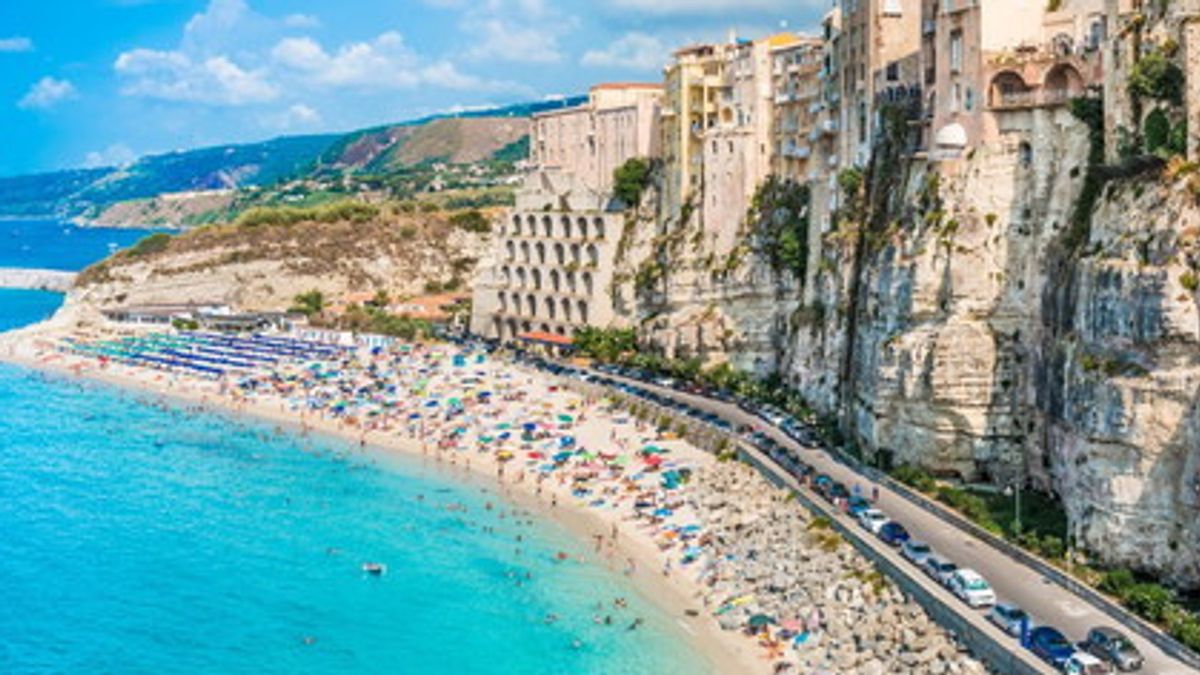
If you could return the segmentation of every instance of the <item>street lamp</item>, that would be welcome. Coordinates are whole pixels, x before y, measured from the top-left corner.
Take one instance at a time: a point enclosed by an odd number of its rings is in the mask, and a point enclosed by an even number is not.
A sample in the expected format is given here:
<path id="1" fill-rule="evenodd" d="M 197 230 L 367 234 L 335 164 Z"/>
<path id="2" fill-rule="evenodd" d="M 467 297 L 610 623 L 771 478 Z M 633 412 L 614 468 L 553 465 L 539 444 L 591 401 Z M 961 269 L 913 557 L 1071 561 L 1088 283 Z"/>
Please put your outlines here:
<path id="1" fill-rule="evenodd" d="M 1005 487 L 1003 492 L 1006 497 L 1015 497 L 1015 517 L 1013 530 L 1015 535 L 1020 535 L 1021 531 L 1020 484 L 1011 484 Z"/>

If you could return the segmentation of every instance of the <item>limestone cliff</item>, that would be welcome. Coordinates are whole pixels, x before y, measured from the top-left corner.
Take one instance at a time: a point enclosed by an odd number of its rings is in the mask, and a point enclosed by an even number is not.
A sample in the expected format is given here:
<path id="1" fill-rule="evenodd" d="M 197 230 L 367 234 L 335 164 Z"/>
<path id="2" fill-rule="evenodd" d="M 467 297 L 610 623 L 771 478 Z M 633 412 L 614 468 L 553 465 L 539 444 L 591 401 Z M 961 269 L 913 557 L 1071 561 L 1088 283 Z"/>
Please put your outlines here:
<path id="1" fill-rule="evenodd" d="M 979 148 L 954 162 L 933 162 L 877 148 L 875 164 L 865 170 L 857 203 L 848 199 L 829 232 L 811 232 L 808 275 L 780 274 L 769 265 L 771 247 L 760 244 L 753 218 L 729 242 L 709 241 L 684 227 L 658 235 L 641 270 L 658 268 L 641 301 L 647 336 L 667 350 L 728 359 L 747 370 L 769 362 L 821 412 L 839 417 L 844 430 L 872 456 L 885 462 L 917 464 L 941 475 L 1004 485 L 1020 482 L 1058 493 L 1067 509 L 1075 542 L 1104 561 L 1155 572 L 1181 585 L 1200 586 L 1200 296 L 1196 296 L 1200 261 L 1200 207 L 1191 189 L 1194 167 L 1183 165 L 1167 175 L 1151 161 L 1137 176 L 1109 180 L 1093 211 L 1075 212 L 1085 195 L 1095 137 L 1067 106 L 1029 109 L 1006 117 L 1002 143 Z"/>

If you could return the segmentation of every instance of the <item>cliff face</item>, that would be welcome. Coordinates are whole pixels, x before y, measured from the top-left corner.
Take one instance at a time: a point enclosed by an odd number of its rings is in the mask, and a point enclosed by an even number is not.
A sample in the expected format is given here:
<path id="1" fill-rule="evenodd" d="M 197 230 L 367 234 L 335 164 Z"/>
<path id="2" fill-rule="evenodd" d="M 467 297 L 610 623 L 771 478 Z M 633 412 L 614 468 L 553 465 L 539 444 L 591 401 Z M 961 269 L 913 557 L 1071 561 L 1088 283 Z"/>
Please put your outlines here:
<path id="1" fill-rule="evenodd" d="M 956 162 L 904 161 L 867 170 L 862 212 L 825 233 L 813 232 L 807 286 L 772 271 L 753 233 L 743 230 L 727 251 L 747 243 L 746 260 L 714 275 L 709 249 L 676 245 L 650 324 L 665 329 L 648 333 L 670 350 L 691 335 L 690 350 L 720 357 L 746 350 L 737 365 L 750 370 L 768 362 L 821 411 L 835 416 L 869 454 L 971 481 L 1020 482 L 1055 491 L 1064 500 L 1076 542 L 1107 562 L 1155 571 L 1183 585 L 1200 585 L 1200 328 L 1196 276 L 1200 261 L 1200 210 L 1183 177 L 1173 184 L 1156 170 L 1147 176 L 1110 181 L 1089 223 L 1072 218 L 1085 186 L 1090 145 L 1088 128 L 1063 107 L 1016 112 L 1005 120 L 1004 144 L 974 151 Z M 711 319 L 711 331 L 688 328 L 696 316 Z M 882 175 L 899 176 L 880 189 Z"/>
<path id="2" fill-rule="evenodd" d="M 1043 448 L 1053 484 L 1067 507 L 1075 536 L 1090 550 L 1103 552 L 1113 559 L 1159 571 L 1182 583 L 1200 584 L 1200 296 L 1196 294 L 1195 275 L 1200 263 L 1200 209 L 1184 181 L 1174 184 L 1157 176 L 1112 185 L 1096 212 L 1084 256 L 1063 270 L 1061 292 L 1048 303 L 1047 321 L 1061 337 L 1043 350 L 1039 407 L 1047 424 Z"/>

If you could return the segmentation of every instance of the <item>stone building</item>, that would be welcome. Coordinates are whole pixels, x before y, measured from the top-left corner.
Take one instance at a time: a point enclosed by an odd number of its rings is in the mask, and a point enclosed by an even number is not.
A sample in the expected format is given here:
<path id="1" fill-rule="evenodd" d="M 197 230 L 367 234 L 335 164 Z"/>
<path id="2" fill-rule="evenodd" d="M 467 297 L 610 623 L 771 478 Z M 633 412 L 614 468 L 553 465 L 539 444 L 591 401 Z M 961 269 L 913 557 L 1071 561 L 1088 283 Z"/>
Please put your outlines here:
<path id="1" fill-rule="evenodd" d="M 509 341 L 531 331 L 571 337 L 583 326 L 607 327 L 615 320 L 611 292 L 616 243 L 624 226 L 624 215 L 612 205 L 613 171 L 634 157 L 656 158 L 661 87 L 647 83 L 600 84 L 591 90 L 588 103 L 578 107 L 535 115 L 532 128 L 530 171 L 516 197 L 516 205 L 497 223 L 493 251 L 475 280 L 471 325 L 473 333 Z"/>
<path id="2" fill-rule="evenodd" d="M 997 144 L 1031 127 L 1030 117 L 1039 111 L 1067 106 L 1071 99 L 1099 89 L 1103 82 L 1102 45 L 1107 31 L 1103 0 L 1064 0 L 1051 12 L 1044 0 L 987 0 L 958 6 L 927 0 L 924 10 L 922 59 L 925 65 L 925 134 L 930 160 L 957 160 L 967 148 Z M 1017 139 L 1010 150 L 1027 155 L 1032 152 L 1027 139 Z"/>
<path id="3" fill-rule="evenodd" d="M 837 80 L 841 89 L 830 112 L 837 115 L 840 145 L 837 162 L 838 167 L 865 166 L 869 161 L 873 143 L 879 124 L 875 111 L 878 96 L 919 88 L 922 4 L 919 0 L 840 0 L 838 18 L 840 24 L 831 47 L 836 53 Z"/>
<path id="4" fill-rule="evenodd" d="M 773 118 L 772 128 L 774 149 L 771 172 L 780 178 L 800 183 L 823 178 L 824 168 L 813 166 L 814 157 L 813 145 L 821 138 L 830 134 L 834 130 L 827 123 L 823 129 L 818 123 L 823 103 L 821 75 L 825 57 L 824 41 L 818 37 L 796 36 L 778 36 L 770 41 L 770 49 L 772 62 Z"/>

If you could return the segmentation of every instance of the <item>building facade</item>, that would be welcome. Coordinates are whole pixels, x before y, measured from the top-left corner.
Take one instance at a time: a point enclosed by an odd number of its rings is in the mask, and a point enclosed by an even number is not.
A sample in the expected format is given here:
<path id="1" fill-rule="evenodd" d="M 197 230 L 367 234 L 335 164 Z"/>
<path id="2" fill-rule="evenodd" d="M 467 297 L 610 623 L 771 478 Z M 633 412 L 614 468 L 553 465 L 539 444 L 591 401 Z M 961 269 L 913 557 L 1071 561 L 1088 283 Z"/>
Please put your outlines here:
<path id="1" fill-rule="evenodd" d="M 531 143 L 531 169 L 516 197 L 516 205 L 497 224 L 492 254 L 478 275 L 473 295 L 471 327 L 475 334 L 508 341 L 533 332 L 569 337 L 585 326 L 609 327 L 615 316 L 611 291 L 616 243 L 624 224 L 624 214 L 612 205 L 613 171 L 631 158 L 656 158 L 662 88 L 656 85 L 625 83 L 598 85 L 592 89 L 587 105 L 534 116 Z"/>

